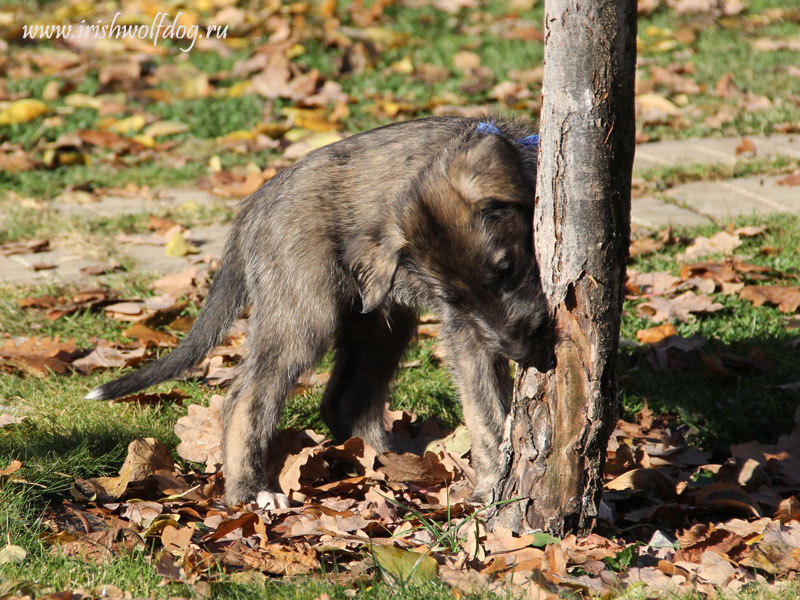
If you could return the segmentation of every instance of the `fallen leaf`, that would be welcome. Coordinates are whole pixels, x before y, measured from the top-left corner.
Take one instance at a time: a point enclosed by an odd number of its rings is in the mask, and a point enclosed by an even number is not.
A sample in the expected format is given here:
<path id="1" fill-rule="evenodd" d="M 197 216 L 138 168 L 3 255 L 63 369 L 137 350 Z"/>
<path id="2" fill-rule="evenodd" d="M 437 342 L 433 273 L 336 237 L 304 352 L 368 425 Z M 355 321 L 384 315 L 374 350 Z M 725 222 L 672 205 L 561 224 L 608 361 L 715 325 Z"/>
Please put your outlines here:
<path id="1" fill-rule="evenodd" d="M 140 363 L 144 356 L 146 350 L 144 346 L 132 349 L 128 349 L 118 348 L 106 340 L 100 340 L 95 348 L 87 355 L 72 362 L 73 367 L 84 372 L 90 372 L 96 369 L 112 369 L 134 366 Z"/>
<path id="2" fill-rule="evenodd" d="M 57 336 L 52 339 L 47 337 L 41 338 L 36 337 L 20 339 L 17 344 L 11 339 L 7 339 L 0 349 L 0 365 L 4 364 L 14 368 L 19 369 L 34 375 L 43 376 L 53 373 L 64 374 L 69 370 L 69 362 L 79 353 L 74 340 L 63 342 Z"/>
<path id="3" fill-rule="evenodd" d="M 21 240 L 0 244 L 0 255 L 26 254 L 42 252 L 49 250 L 49 240 L 35 239 L 31 240 Z"/>
<path id="4" fill-rule="evenodd" d="M 158 121 L 147 126 L 143 132 L 143 134 L 154 138 L 181 133 L 189 132 L 189 126 L 179 121 L 168 121 Z"/>
<path id="5" fill-rule="evenodd" d="M 169 448 L 154 438 L 138 438 L 129 444 L 127 456 L 118 476 L 108 477 L 98 477 L 87 480 L 76 479 L 76 485 L 81 493 L 90 498 L 96 495 L 101 501 L 113 501 L 123 497 L 130 483 L 142 481 L 160 469 L 171 471 L 174 465 Z"/>
<path id="6" fill-rule="evenodd" d="M 122 332 L 123 335 L 136 339 L 145 346 L 170 347 L 176 346 L 178 342 L 177 338 L 167 333 L 154 330 L 141 322 L 137 322 L 127 329 Z"/>
<path id="7" fill-rule="evenodd" d="M 11 544 L 9 543 L 0 550 L 0 565 L 12 563 L 20 563 L 24 561 L 27 555 L 27 551 L 20 546 Z"/>
<path id="8" fill-rule="evenodd" d="M 739 291 L 739 297 L 743 299 L 751 301 L 755 307 L 761 306 L 766 303 L 776 305 L 781 312 L 788 313 L 794 313 L 800 305 L 800 286 L 788 286 L 766 285 L 762 286 L 752 285 L 748 285 Z"/>
<path id="9" fill-rule="evenodd" d="M 110 131 L 122 135 L 129 135 L 142 129 L 146 123 L 146 119 L 144 115 L 134 115 L 129 117 L 113 121 L 108 127 Z"/>
<path id="10" fill-rule="evenodd" d="M 49 112 L 50 108 L 46 103 L 36 99 L 22 99 L 14 102 L 0 112 L 0 125 L 12 125 L 26 123 Z"/>
<path id="11" fill-rule="evenodd" d="M 663 243 L 661 241 L 648 237 L 644 237 L 635 240 L 631 243 L 629 253 L 631 257 L 633 257 L 650 254 L 660 251 L 663 247 Z"/>
<path id="12" fill-rule="evenodd" d="M 638 305 L 636 309 L 637 315 L 647 317 L 657 323 L 674 319 L 684 322 L 689 320 L 691 314 L 716 312 L 725 308 L 722 304 L 714 302 L 712 297 L 705 295 L 696 295 L 691 290 L 673 298 L 655 297 L 644 303 Z"/>
<path id="13" fill-rule="evenodd" d="M 438 576 L 439 566 L 436 560 L 427 553 L 419 553 L 389 545 L 376 545 L 371 548 L 376 562 L 384 576 L 390 584 L 403 586 L 412 585 L 422 585 L 433 580 Z"/>
<path id="14" fill-rule="evenodd" d="M 730 254 L 737 248 L 742 245 L 742 241 L 738 235 L 732 235 L 726 232 L 721 231 L 708 238 L 701 236 L 695 239 L 694 243 L 686 249 L 685 253 L 677 255 L 678 260 L 690 261 L 709 254 Z"/>
<path id="15" fill-rule="evenodd" d="M 680 115 L 680 109 L 674 104 L 665 98 L 654 93 L 638 94 L 635 99 L 636 105 L 636 112 L 637 118 L 641 118 L 646 124 L 654 124 L 666 122 L 672 117 Z"/>
<path id="16" fill-rule="evenodd" d="M 387 452 L 378 456 L 378 460 L 383 466 L 378 471 L 385 473 L 386 477 L 391 481 L 410 483 L 421 485 L 449 483 L 452 479 L 452 475 L 441 463 L 438 457 L 432 452 L 428 452 L 422 457 L 409 453 L 399 454 Z"/>
<path id="17" fill-rule="evenodd" d="M 792 186 L 800 185 L 800 169 L 794 171 L 788 175 L 782 178 L 778 179 L 776 183 L 779 185 Z"/>
<path id="18" fill-rule="evenodd" d="M 677 335 L 677 331 L 675 327 L 672 323 L 666 323 L 659 326 L 641 330 L 638 330 L 636 334 L 637 340 L 645 344 L 656 344 L 661 342 L 666 338 Z"/>
<path id="19" fill-rule="evenodd" d="M 180 257 L 185 256 L 188 254 L 195 254 L 200 253 L 198 249 L 186 240 L 182 232 L 178 229 L 173 229 L 167 238 L 165 249 L 165 253 L 167 256 Z"/>
<path id="20" fill-rule="evenodd" d="M 189 404 L 187 415 L 178 419 L 174 427 L 175 434 L 181 440 L 176 449 L 178 455 L 187 460 L 199 463 L 206 463 L 206 472 L 213 472 L 217 465 L 222 464 L 222 419 L 221 414 L 224 396 L 216 394 L 209 400 L 209 406 L 205 407 L 195 404 Z"/>
<path id="21" fill-rule="evenodd" d="M 0 416 L 0 428 L 10 425 L 15 425 L 20 423 L 24 421 L 28 416 L 19 416 L 19 417 L 6 413 L 2 413 Z"/>
<path id="22" fill-rule="evenodd" d="M 748 137 L 743 137 L 740 142 L 736 147 L 735 152 L 736 156 L 744 154 L 749 154 L 753 157 L 755 157 L 757 153 L 756 148 L 752 141 Z"/>
<path id="23" fill-rule="evenodd" d="M 674 372 L 684 369 L 696 362 L 692 358 L 696 351 L 704 345 L 706 340 L 702 336 L 696 335 L 689 338 L 685 338 L 678 336 L 670 336 L 653 345 L 648 352 L 647 359 L 654 367 Z"/>

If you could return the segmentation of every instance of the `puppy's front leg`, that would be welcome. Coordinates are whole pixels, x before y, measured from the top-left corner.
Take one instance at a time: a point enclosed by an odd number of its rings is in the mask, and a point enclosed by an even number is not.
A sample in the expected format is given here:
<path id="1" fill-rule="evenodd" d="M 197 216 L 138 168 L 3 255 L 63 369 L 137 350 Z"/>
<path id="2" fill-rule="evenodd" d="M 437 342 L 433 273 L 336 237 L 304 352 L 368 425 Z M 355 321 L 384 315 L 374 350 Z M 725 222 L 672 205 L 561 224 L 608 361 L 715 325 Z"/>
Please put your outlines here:
<path id="1" fill-rule="evenodd" d="M 508 360 L 496 354 L 486 351 L 480 342 L 467 332 L 450 329 L 445 331 L 443 337 L 448 361 L 459 389 L 465 423 L 470 433 L 471 443 L 471 458 L 477 479 L 472 499 L 482 502 L 488 502 L 499 477 L 499 449 L 502 438 L 504 424 L 510 401 L 512 386 Z"/>

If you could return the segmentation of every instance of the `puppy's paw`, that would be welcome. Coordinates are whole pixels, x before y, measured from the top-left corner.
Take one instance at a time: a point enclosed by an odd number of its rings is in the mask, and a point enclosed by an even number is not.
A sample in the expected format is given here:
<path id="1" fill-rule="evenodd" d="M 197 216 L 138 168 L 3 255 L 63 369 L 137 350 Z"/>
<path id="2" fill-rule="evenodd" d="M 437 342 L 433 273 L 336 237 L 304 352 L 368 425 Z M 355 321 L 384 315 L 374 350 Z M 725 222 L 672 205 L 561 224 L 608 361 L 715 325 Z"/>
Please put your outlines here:
<path id="1" fill-rule="evenodd" d="M 493 501 L 493 493 L 494 489 L 497 485 L 498 481 L 496 476 L 485 478 L 479 478 L 471 495 L 470 500 L 477 503 L 488 504 Z"/>
<path id="2" fill-rule="evenodd" d="M 255 501 L 259 508 L 264 509 L 287 508 L 290 506 L 290 502 L 287 496 L 278 492 L 273 492 L 265 490 L 261 490 L 256 495 Z"/>

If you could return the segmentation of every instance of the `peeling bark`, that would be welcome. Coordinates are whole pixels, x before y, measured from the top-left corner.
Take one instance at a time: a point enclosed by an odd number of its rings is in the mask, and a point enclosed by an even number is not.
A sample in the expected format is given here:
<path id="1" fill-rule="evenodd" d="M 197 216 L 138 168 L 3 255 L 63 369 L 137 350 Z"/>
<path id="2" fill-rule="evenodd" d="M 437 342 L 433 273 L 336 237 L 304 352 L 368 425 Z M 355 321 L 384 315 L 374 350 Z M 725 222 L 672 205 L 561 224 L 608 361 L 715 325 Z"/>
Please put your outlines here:
<path id="1" fill-rule="evenodd" d="M 602 471 L 607 441 L 618 414 L 615 368 L 630 229 L 630 185 L 635 141 L 634 96 L 636 5 L 634 0 L 545 0 L 545 68 L 534 230 L 536 254 L 552 320 L 533 363 L 517 369 L 513 401 L 506 427 L 503 449 L 505 476 L 494 492 L 495 499 L 522 499 L 499 507 L 490 518 L 490 527 L 500 524 L 518 531 L 543 530 L 559 536 L 569 532 L 586 532 L 593 527 L 602 488 Z"/>

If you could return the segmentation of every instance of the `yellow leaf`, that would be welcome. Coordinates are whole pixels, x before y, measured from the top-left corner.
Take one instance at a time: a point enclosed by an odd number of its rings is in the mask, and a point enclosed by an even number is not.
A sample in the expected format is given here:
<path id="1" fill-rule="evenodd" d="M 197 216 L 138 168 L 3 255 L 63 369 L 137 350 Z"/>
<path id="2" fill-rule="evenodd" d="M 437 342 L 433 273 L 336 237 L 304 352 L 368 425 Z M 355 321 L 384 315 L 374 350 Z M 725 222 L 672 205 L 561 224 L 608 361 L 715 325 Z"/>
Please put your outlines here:
<path id="1" fill-rule="evenodd" d="M 222 169 L 221 160 L 218 155 L 214 155 L 209 158 L 208 165 L 209 170 L 214 173 L 220 172 Z"/>
<path id="2" fill-rule="evenodd" d="M 153 123 L 146 128 L 143 133 L 147 136 L 154 137 L 152 138 L 163 136 L 183 133 L 189 130 L 189 126 L 179 121 L 169 121 L 166 120 Z"/>
<path id="3" fill-rule="evenodd" d="M 109 129 L 114 132 L 123 135 L 131 134 L 140 130 L 146 125 L 146 118 L 142 115 L 133 115 L 133 116 L 114 121 L 109 125 Z"/>
<path id="4" fill-rule="evenodd" d="M 25 123 L 30 121 L 48 112 L 50 109 L 46 103 L 36 99 L 22 99 L 12 103 L 6 108 L 0 112 L 0 125 L 5 125 Z"/>
<path id="5" fill-rule="evenodd" d="M 677 106 L 665 98 L 653 93 L 647 93 L 636 96 L 637 108 L 648 110 L 649 109 L 665 113 L 669 115 L 676 115 L 680 112 Z"/>
<path id="6" fill-rule="evenodd" d="M 387 545 L 377 545 L 372 548 L 376 561 L 385 576 L 392 582 L 399 585 L 421 585 L 434 579 L 438 574 L 438 562 L 428 554 L 423 554 Z"/>
<path id="7" fill-rule="evenodd" d="M 155 148 L 156 143 L 153 137 L 148 135 L 142 134 L 138 134 L 140 135 L 135 135 L 130 138 L 143 146 L 150 148 Z"/>
<path id="8" fill-rule="evenodd" d="M 292 107 L 287 107 L 282 110 L 282 114 L 290 118 L 295 127 L 320 132 L 325 132 L 334 131 L 338 129 L 337 125 L 328 120 L 325 109 L 304 109 Z"/>
<path id="9" fill-rule="evenodd" d="M 286 53 L 287 58 L 292 59 L 300 56 L 305 53 L 306 49 L 302 44 L 296 43 L 287 50 Z"/>
<path id="10" fill-rule="evenodd" d="M 227 91 L 227 95 L 230 97 L 240 97 L 247 89 L 250 85 L 250 81 L 245 79 L 244 81 L 240 81 L 232 85 Z"/>
<path id="11" fill-rule="evenodd" d="M 391 70 L 397 73 L 404 74 L 408 75 L 414 73 L 414 67 L 412 62 L 409 56 L 407 56 L 402 59 L 391 64 Z"/>
<path id="12" fill-rule="evenodd" d="M 257 133 L 253 131 L 241 130 L 235 130 L 225 135 L 222 139 L 224 142 L 237 141 L 250 141 L 256 138 Z"/>
<path id="13" fill-rule="evenodd" d="M 45 86 L 42 92 L 42 99 L 45 101 L 51 102 L 55 100 L 59 97 L 60 87 L 62 83 L 57 80 L 50 80 Z"/>
<path id="14" fill-rule="evenodd" d="M 169 236 L 165 249 L 165 254 L 169 256 L 178 257 L 184 256 L 188 254 L 195 254 L 199 252 L 197 248 L 187 242 L 180 231 L 176 230 Z"/>
<path id="15" fill-rule="evenodd" d="M 85 94 L 71 94 L 65 97 L 64 101 L 66 105 L 74 107 L 84 107 L 91 108 L 95 110 L 99 110 L 102 104 L 102 98 L 92 97 Z"/>

